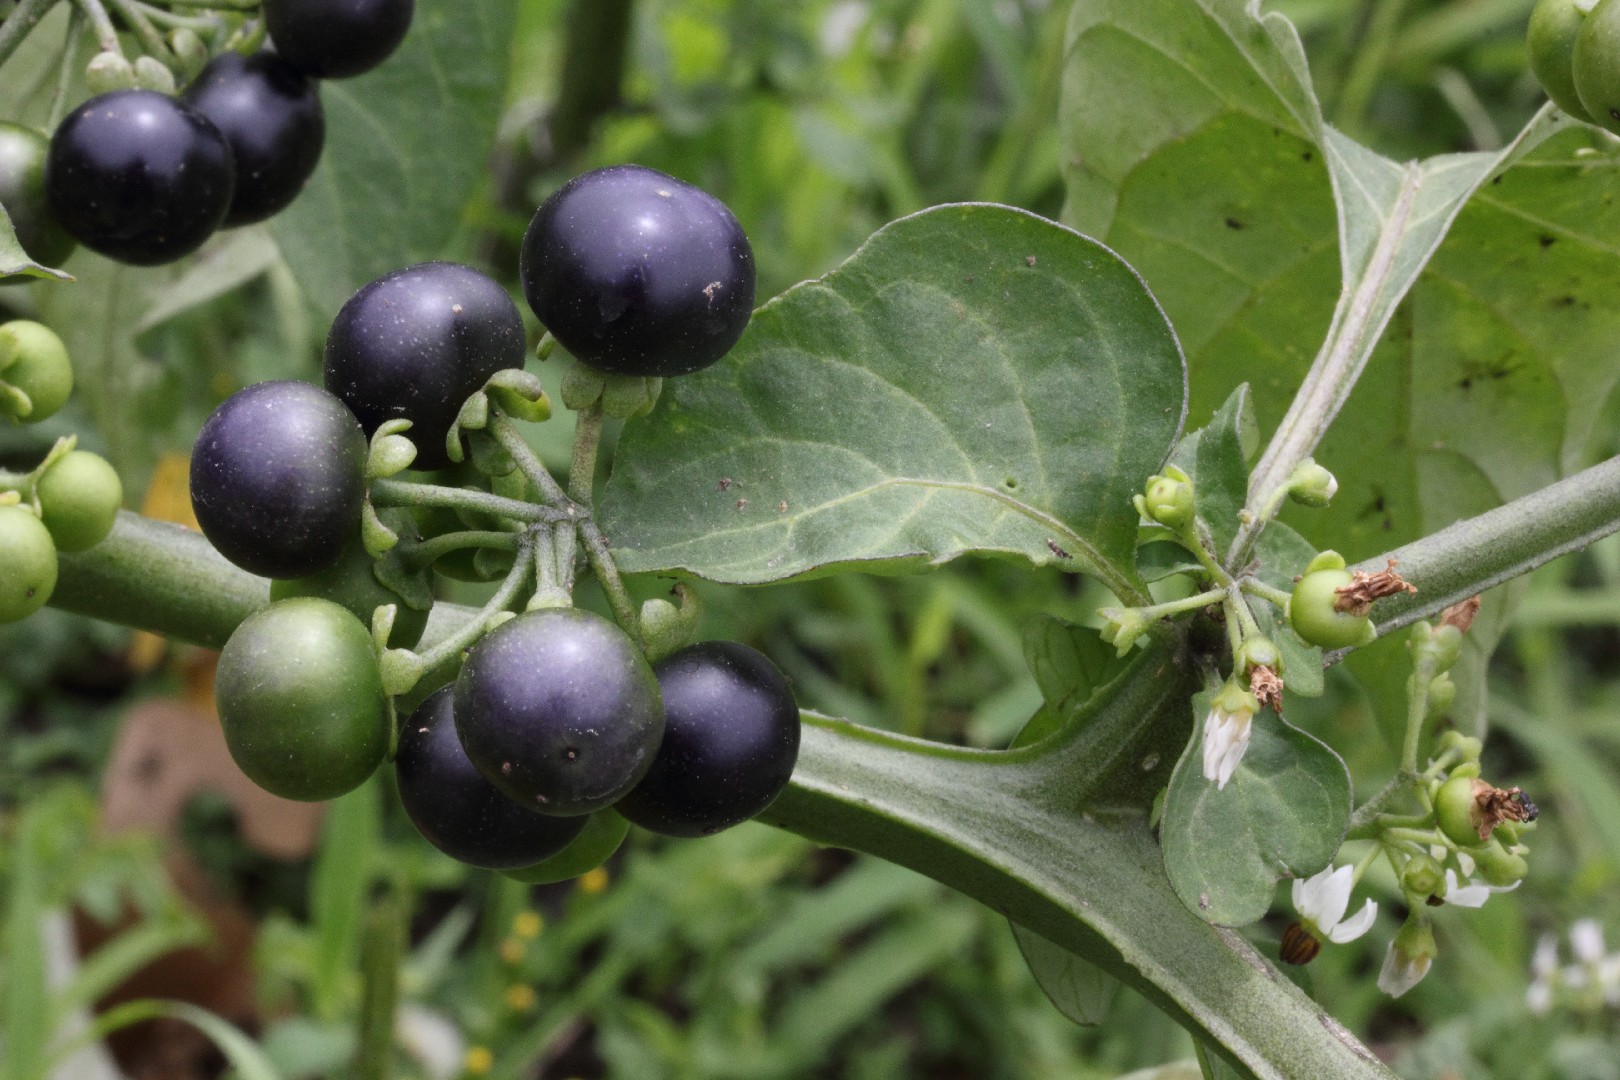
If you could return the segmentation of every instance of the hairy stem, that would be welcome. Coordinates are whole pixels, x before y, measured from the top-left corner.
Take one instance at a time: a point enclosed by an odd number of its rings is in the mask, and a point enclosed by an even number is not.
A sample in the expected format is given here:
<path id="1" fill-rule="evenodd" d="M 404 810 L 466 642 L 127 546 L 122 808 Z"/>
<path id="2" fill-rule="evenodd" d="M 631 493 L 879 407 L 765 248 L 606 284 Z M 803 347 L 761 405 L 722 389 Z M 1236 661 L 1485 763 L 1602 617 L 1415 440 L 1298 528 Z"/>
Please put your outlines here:
<path id="1" fill-rule="evenodd" d="M 412 569 L 419 569 L 429 566 L 443 556 L 452 552 L 469 548 L 485 548 L 514 551 L 518 548 L 519 536 L 513 532 L 478 530 L 469 530 L 443 534 L 415 545 L 405 559 L 406 565 Z"/>
<path id="2" fill-rule="evenodd" d="M 108 0 L 140 42 L 145 52 L 172 68 L 177 64 L 177 59 L 160 32 L 156 28 L 143 11 L 130 0 Z"/>
<path id="3" fill-rule="evenodd" d="M 374 506 L 385 507 L 430 506 L 481 512 L 526 523 L 554 522 L 568 520 L 570 515 L 566 512 L 480 491 L 388 479 L 374 480 L 369 489 Z"/>
<path id="4" fill-rule="evenodd" d="M 101 51 L 122 55 L 122 49 L 118 39 L 117 30 L 100 0 L 73 0 L 88 20 L 97 39 Z"/>

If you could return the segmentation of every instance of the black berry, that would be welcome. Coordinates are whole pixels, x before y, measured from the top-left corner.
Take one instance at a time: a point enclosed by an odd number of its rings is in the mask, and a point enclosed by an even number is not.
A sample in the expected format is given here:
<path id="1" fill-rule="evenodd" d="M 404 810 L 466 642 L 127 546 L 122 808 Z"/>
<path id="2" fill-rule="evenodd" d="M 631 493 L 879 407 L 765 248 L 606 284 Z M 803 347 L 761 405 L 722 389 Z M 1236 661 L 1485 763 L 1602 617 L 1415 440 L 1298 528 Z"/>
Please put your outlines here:
<path id="1" fill-rule="evenodd" d="M 689 646 L 662 660 L 655 669 L 665 707 L 665 733 L 652 767 L 643 779 L 615 808 L 632 822 L 654 832 L 677 837 L 708 835 L 755 817 L 780 793 L 792 776 L 800 741 L 800 716 L 786 677 L 764 656 L 749 647 L 730 641 L 710 641 Z"/>
<path id="2" fill-rule="evenodd" d="M 226 140 L 212 124 L 175 98 L 148 90 L 120 90 L 90 99 L 68 116 L 55 131 L 47 158 L 45 184 L 51 210 L 64 228 L 83 245 L 118 261 L 139 265 L 154 265 L 172 261 L 198 249 L 223 222 L 234 192 L 234 166 Z"/>
<path id="3" fill-rule="evenodd" d="M 592 613 L 571 609 L 544 609 L 519 615 L 492 631 L 472 649 L 456 682 L 454 718 L 466 753 L 480 772 L 506 795 L 540 811 L 564 816 L 584 814 L 613 804 L 640 780 L 654 759 L 664 721 L 657 680 L 635 644 L 612 623 Z"/>
<path id="4" fill-rule="evenodd" d="M 272 578 L 304 578 L 333 566 L 358 528 L 365 490 L 364 471 L 368 445 L 358 423 L 343 403 L 319 387 L 298 381 L 263 382 L 243 389 L 222 403 L 202 426 L 193 452 L 190 477 L 192 505 L 204 534 L 227 559 L 250 572 Z"/>
<path id="5" fill-rule="evenodd" d="M 413 422 L 407 434 L 419 450 L 414 467 L 434 470 L 450 466 L 445 438 L 464 400 L 499 370 L 524 365 L 525 340 L 520 311 L 502 287 L 480 272 L 454 263 L 430 262 L 397 270 L 362 287 L 345 304 L 333 322 L 326 341 L 324 385 L 348 405 L 369 435 L 385 421 L 402 418 Z"/>
<path id="6" fill-rule="evenodd" d="M 755 268 L 751 248 L 739 223 L 723 203 L 702 190 L 654 170 L 633 164 L 600 169 L 575 178 L 547 199 L 535 213 L 522 244 L 520 273 L 526 298 L 541 322 L 574 357 L 604 372 L 651 377 L 691 373 L 717 361 L 738 341 L 750 317 L 755 293 Z"/>
<path id="7" fill-rule="evenodd" d="M 266 25 L 276 52 L 304 73 L 318 78 L 346 78 L 369 71 L 387 59 L 400 46 L 412 22 L 414 0 L 264 0 L 263 9 Z"/>
<path id="8" fill-rule="evenodd" d="M 430 696 L 412 713 L 401 730 L 395 767 L 402 804 L 417 830 L 437 848 L 461 862 L 492 869 L 514 869 L 531 866 L 561 851 L 584 829 L 589 816 L 559 817 L 534 812 L 508 798 L 485 779 L 468 759 L 456 731 L 453 715 L 453 686 L 446 686 Z"/>
<path id="9" fill-rule="evenodd" d="M 209 63 L 183 95 L 184 102 L 218 128 L 230 147 L 235 167 L 235 192 L 223 224 L 233 226 L 266 220 L 295 199 L 317 166 L 324 141 L 325 125 L 317 84 L 275 54 L 262 52 L 248 57 L 228 50 Z"/>

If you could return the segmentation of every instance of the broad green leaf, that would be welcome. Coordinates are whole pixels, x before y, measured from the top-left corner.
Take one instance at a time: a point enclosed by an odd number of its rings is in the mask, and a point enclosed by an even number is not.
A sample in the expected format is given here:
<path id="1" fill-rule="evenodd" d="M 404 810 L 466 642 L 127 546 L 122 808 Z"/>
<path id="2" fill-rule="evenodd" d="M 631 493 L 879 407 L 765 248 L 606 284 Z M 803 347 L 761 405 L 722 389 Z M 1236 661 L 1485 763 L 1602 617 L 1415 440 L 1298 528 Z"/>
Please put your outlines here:
<path id="1" fill-rule="evenodd" d="M 732 355 L 704 372 L 669 382 L 653 415 L 626 428 L 601 511 L 620 566 L 635 572 L 681 570 L 715 580 L 749 584 L 830 573 L 843 568 L 896 571 L 919 568 L 970 553 L 1002 554 L 1089 570 L 1125 598 L 1142 595 L 1133 564 L 1137 521 L 1129 498 L 1164 459 L 1181 425 L 1184 376 L 1178 347 L 1157 306 L 1130 268 L 1094 242 L 1026 212 L 989 205 L 955 205 L 925 211 L 886 226 L 833 274 L 793 288 L 761 309 Z"/>
<path id="2" fill-rule="evenodd" d="M 1017 945 L 1035 980 L 1055 1008 L 1074 1023 L 1084 1026 L 1095 1026 L 1104 1022 L 1121 988 L 1119 981 L 1095 965 L 1032 931 L 1014 924 L 1012 928 Z"/>
<path id="3" fill-rule="evenodd" d="M 463 213 L 487 171 L 487 160 L 502 107 L 515 0 L 418 0 L 409 36 L 389 61 L 358 79 L 325 81 L 321 85 L 328 134 L 321 164 L 297 200 L 271 222 L 272 233 L 316 307 L 330 318 L 355 290 L 380 274 L 445 254 L 462 223 Z"/>
<path id="4" fill-rule="evenodd" d="M 266 272 L 279 258 L 279 253 L 268 232 L 257 226 L 227 231 L 202 251 L 197 258 L 186 261 L 181 275 L 154 294 L 142 317 L 132 330 L 137 338 L 176 316 L 214 300 Z"/>
<path id="5" fill-rule="evenodd" d="M 1068 623 L 1054 616 L 1042 615 L 1030 621 L 1023 630 L 1023 646 L 1026 660 L 1040 690 L 1045 704 L 1041 714 L 1021 732 L 1014 745 L 1030 744 L 1061 726 L 1069 715 L 1089 698 L 1095 689 L 1107 683 L 1117 672 L 1119 666 L 1115 648 L 1102 640 L 1097 630 Z"/>
<path id="6" fill-rule="evenodd" d="M 1203 919 L 1222 926 L 1244 926 L 1261 918 L 1270 908 L 1279 878 L 1309 875 L 1325 867 L 1339 848 L 1351 810 L 1351 780 L 1342 759 L 1323 743 L 1264 709 L 1252 719 L 1249 745 L 1240 765 L 1223 789 L 1203 776 L 1202 741 L 1211 695 L 1206 693 L 1192 699 L 1197 725 L 1170 781 L 1161 826 L 1165 869 L 1178 896 Z"/>
<path id="7" fill-rule="evenodd" d="M 23 278 L 39 278 L 72 281 L 73 276 L 59 270 L 43 266 L 30 258 L 17 239 L 10 217 L 4 206 L 0 204 L 0 284 L 13 275 Z"/>

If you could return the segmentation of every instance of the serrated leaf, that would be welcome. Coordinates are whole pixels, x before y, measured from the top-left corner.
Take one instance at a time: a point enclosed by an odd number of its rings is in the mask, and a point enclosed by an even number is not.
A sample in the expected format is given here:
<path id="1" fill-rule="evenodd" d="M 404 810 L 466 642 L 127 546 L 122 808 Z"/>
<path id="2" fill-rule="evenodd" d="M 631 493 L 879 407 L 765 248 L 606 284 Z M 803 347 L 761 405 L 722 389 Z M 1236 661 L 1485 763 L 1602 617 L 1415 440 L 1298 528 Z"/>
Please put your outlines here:
<path id="1" fill-rule="evenodd" d="M 318 168 L 294 203 L 272 220 L 271 229 L 285 257 L 317 308 L 330 318 L 357 288 L 386 272 L 443 255 L 462 224 L 464 210 L 485 178 L 489 151 L 504 101 L 515 0 L 417 0 L 410 33 L 388 61 L 358 79 L 325 81 L 320 85 L 329 136 Z"/>
<path id="2" fill-rule="evenodd" d="M 1265 709 L 1253 718 L 1249 745 L 1241 763 L 1223 789 L 1203 776 L 1202 738 L 1212 693 L 1202 693 L 1192 700 L 1197 726 L 1170 780 L 1161 826 L 1165 868 L 1175 892 L 1190 909 L 1209 922 L 1224 926 L 1245 926 L 1261 918 L 1270 908 L 1278 879 L 1312 874 L 1327 864 L 1339 848 L 1351 813 L 1351 778 L 1342 760 L 1328 746 Z"/>
<path id="3" fill-rule="evenodd" d="M 1012 928 L 1019 950 L 1036 981 L 1056 1009 L 1074 1023 L 1084 1026 L 1095 1026 L 1104 1022 L 1122 986 L 1118 980 L 1093 964 L 1030 930 L 1013 924 Z"/>
<path id="4" fill-rule="evenodd" d="M 703 372 L 671 382 L 650 419 L 626 427 L 601 511 L 620 566 L 629 571 L 682 570 L 719 581 L 754 583 L 829 573 L 842 568 L 912 570 L 970 553 L 1013 554 L 1039 566 L 1055 562 L 1095 572 L 1121 596 L 1142 595 L 1133 564 L 1137 519 L 1129 498 L 1162 462 L 1180 427 L 1183 372 L 1175 336 L 1131 269 L 1092 241 L 1028 213 L 991 205 L 956 205 L 925 211 L 885 226 L 833 274 L 790 290 L 761 309 L 731 356 Z"/>

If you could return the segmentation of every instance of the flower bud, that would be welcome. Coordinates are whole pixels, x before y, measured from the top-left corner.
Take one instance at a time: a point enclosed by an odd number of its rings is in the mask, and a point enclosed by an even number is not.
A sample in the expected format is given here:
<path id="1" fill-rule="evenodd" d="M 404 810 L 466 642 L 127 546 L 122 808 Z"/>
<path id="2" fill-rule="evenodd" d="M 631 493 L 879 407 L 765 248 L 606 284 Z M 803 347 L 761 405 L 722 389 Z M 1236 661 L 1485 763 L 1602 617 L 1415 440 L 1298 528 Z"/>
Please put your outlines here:
<path id="1" fill-rule="evenodd" d="M 1448 714 L 1455 702 L 1457 691 L 1456 685 L 1448 674 L 1443 673 L 1430 682 L 1427 707 L 1428 715 L 1432 717 L 1439 717 Z"/>
<path id="2" fill-rule="evenodd" d="M 1412 912 L 1390 945 L 1377 984 L 1379 989 L 1393 997 L 1400 997 L 1426 976 L 1438 951 L 1426 912 L 1419 909 Z"/>
<path id="3" fill-rule="evenodd" d="M 1301 505 L 1317 508 L 1327 507 L 1338 489 L 1338 483 L 1333 474 L 1318 464 L 1310 457 L 1295 468 L 1288 482 L 1287 490 L 1290 498 Z"/>
<path id="4" fill-rule="evenodd" d="M 121 54 L 107 51 L 99 53 L 90 60 L 85 69 L 86 85 L 94 96 L 115 91 L 136 88 L 136 77 L 134 67 Z"/>
<path id="5" fill-rule="evenodd" d="M 1184 472 L 1172 466 L 1166 471 L 1174 475 L 1158 475 L 1150 477 L 1145 488 L 1145 504 L 1148 517 L 1173 529 L 1183 528 L 1192 522 L 1195 511 L 1195 493 L 1191 483 Z"/>
<path id="6" fill-rule="evenodd" d="M 1124 657 L 1138 638 L 1147 632 L 1151 623 L 1134 608 L 1103 608 L 1097 613 L 1105 620 L 1100 632 L 1103 640 L 1116 646 L 1118 656 Z"/>
<path id="7" fill-rule="evenodd" d="M 1266 667 L 1279 672 L 1282 666 L 1281 656 L 1276 646 L 1268 638 L 1256 636 L 1244 640 L 1238 657 L 1239 665 L 1243 674 L 1247 676 L 1255 667 Z"/>
<path id="8" fill-rule="evenodd" d="M 1510 850 L 1494 839 L 1481 850 L 1473 854 L 1480 874 L 1488 884 L 1497 887 L 1509 887 L 1524 878 L 1528 872 L 1528 864 L 1523 855 Z"/>
<path id="9" fill-rule="evenodd" d="M 174 30 L 169 36 L 169 43 L 180 62 L 184 76 L 188 81 L 195 78 L 207 64 L 209 60 L 209 53 L 206 45 L 195 31 L 189 28 L 182 27 Z"/>
<path id="10" fill-rule="evenodd" d="M 1426 854 L 1418 854 L 1409 859 L 1402 873 L 1401 883 L 1403 890 L 1415 896 L 1422 897 L 1431 896 L 1442 887 L 1444 881 L 1443 868 L 1437 860 Z"/>
<path id="11" fill-rule="evenodd" d="M 176 94 L 177 86 L 173 72 L 162 62 L 150 56 L 142 56 L 137 58 L 133 65 L 133 69 L 136 87 L 169 95 Z"/>

